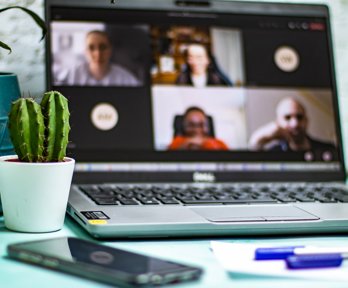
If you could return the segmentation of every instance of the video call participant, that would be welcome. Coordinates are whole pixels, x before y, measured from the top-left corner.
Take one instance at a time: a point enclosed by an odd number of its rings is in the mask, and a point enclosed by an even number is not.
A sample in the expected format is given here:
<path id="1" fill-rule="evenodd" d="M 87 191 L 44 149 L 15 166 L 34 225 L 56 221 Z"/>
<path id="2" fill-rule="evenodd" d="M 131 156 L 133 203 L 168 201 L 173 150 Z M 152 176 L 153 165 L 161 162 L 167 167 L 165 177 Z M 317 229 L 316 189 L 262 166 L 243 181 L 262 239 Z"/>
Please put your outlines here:
<path id="1" fill-rule="evenodd" d="M 85 63 L 82 64 L 69 71 L 66 81 L 68 85 L 87 85 L 94 86 L 98 85 L 105 86 L 139 86 L 140 84 L 138 79 L 129 71 L 125 68 L 117 64 L 111 63 L 111 59 L 113 48 L 109 37 L 107 33 L 103 31 L 96 30 L 88 33 L 85 40 Z"/>
<path id="2" fill-rule="evenodd" d="M 326 151 L 333 152 L 335 149 L 334 145 L 314 139 L 307 134 L 308 119 L 306 111 L 303 105 L 298 101 L 292 98 L 285 98 L 278 103 L 276 110 L 276 120 L 256 130 L 251 137 L 249 142 L 250 148 L 256 150 L 279 151 L 320 151 L 324 152 Z"/>
<path id="3" fill-rule="evenodd" d="M 207 51 L 204 45 L 198 44 L 190 44 L 187 48 L 185 52 L 185 57 L 186 65 L 185 70 L 181 72 L 176 81 L 176 84 L 183 85 L 190 85 L 196 87 L 203 87 L 212 85 L 223 86 L 232 86 L 232 83 L 221 73 L 210 59 Z"/>
<path id="4" fill-rule="evenodd" d="M 183 129 L 182 134 L 175 137 L 167 149 L 171 150 L 228 150 L 227 146 L 224 142 L 213 137 L 209 136 L 208 119 L 204 111 L 198 107 L 189 107 L 185 112 L 183 116 Z"/>

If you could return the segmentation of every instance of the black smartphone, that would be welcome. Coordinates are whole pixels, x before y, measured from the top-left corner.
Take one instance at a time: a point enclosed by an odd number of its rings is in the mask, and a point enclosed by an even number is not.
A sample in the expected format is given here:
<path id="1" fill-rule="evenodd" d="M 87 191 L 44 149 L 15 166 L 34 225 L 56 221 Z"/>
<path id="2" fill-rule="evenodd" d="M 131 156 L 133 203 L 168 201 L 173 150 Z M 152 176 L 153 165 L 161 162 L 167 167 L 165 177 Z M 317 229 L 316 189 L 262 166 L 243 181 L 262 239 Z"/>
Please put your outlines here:
<path id="1" fill-rule="evenodd" d="M 159 285 L 174 283 L 198 279 L 202 273 L 202 269 L 143 255 L 122 250 L 99 244 L 93 242 L 70 237 L 59 238 L 14 244 L 7 246 L 8 257 L 18 260 L 69 273 L 121 287 L 137 287 Z"/>

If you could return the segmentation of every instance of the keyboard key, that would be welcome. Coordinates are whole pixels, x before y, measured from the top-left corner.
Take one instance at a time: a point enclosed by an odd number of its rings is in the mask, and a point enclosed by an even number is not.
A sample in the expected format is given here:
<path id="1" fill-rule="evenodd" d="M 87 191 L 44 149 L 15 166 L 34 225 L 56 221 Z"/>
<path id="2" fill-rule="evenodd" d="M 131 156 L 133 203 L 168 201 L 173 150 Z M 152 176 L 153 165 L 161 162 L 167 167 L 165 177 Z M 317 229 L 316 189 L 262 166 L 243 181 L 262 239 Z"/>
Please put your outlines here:
<path id="1" fill-rule="evenodd" d="M 180 204 L 180 202 L 172 198 L 162 198 L 158 200 L 163 204 L 171 205 L 172 204 Z"/>
<path id="2" fill-rule="evenodd" d="M 118 202 L 116 200 L 112 199 L 97 199 L 95 200 L 96 204 L 101 205 L 118 205 Z"/>
<path id="3" fill-rule="evenodd" d="M 167 191 L 169 190 L 163 187 L 154 186 L 149 189 L 154 193 L 159 194 L 157 193 L 161 193 L 165 191 Z"/>
<path id="4" fill-rule="evenodd" d="M 306 195 L 297 195 L 295 196 L 296 200 L 297 200 L 301 202 L 315 202 L 315 199 L 311 198 Z"/>
<path id="5" fill-rule="evenodd" d="M 161 191 L 163 192 L 168 192 L 177 193 L 181 193 L 185 191 L 185 189 L 181 187 L 171 187 L 167 190 Z"/>
<path id="6" fill-rule="evenodd" d="M 99 188 L 92 186 L 81 186 L 79 187 L 83 192 L 88 193 L 98 193 L 100 192 Z"/>
<path id="7" fill-rule="evenodd" d="M 248 200 L 233 199 L 223 200 L 214 199 L 214 200 L 203 200 L 197 199 L 185 200 L 179 199 L 185 204 L 226 204 L 252 204 L 271 203 L 276 203 L 277 201 L 273 199 L 263 200 L 261 200 L 249 198 Z"/>
<path id="8" fill-rule="evenodd" d="M 276 196 L 276 199 L 282 202 L 287 203 L 296 202 L 296 199 L 293 198 L 285 194 L 284 195 L 280 195 Z"/>
<path id="9" fill-rule="evenodd" d="M 259 188 L 261 192 L 269 192 L 270 190 L 271 189 L 267 186 L 262 186 Z"/>
<path id="10" fill-rule="evenodd" d="M 192 204 L 190 205 L 199 204 L 221 204 L 222 206 L 223 202 L 223 201 L 215 199 L 214 200 L 210 199 L 212 200 L 207 200 L 191 199 L 180 199 L 181 202 L 185 204 Z"/>
<path id="11" fill-rule="evenodd" d="M 335 199 L 341 202 L 347 203 L 348 201 L 348 197 L 347 195 L 343 195 L 341 194 L 335 193 L 333 197 Z"/>
<path id="12" fill-rule="evenodd" d="M 137 187 L 133 187 L 131 190 L 135 193 L 141 193 L 145 191 L 146 191 L 148 190 L 144 187 L 140 187 L 136 186 Z"/>
<path id="13" fill-rule="evenodd" d="M 269 197 L 268 198 L 252 199 L 247 202 L 248 203 L 252 204 L 256 203 L 254 204 L 263 203 L 277 203 L 277 200 Z M 239 200 L 244 202 L 246 200 Z M 235 199 L 238 200 L 240 199 Z"/>
<path id="14" fill-rule="evenodd" d="M 216 199 L 209 194 L 202 194 L 204 193 L 196 195 L 197 200 L 198 199 L 205 200 L 213 199 L 211 200 Z"/>
<path id="15" fill-rule="evenodd" d="M 244 201 L 246 202 L 254 200 L 253 196 L 252 198 L 251 195 L 247 194 L 242 194 L 244 195 L 238 195 L 240 196 L 236 197 L 237 200 Z"/>
<path id="16" fill-rule="evenodd" d="M 239 190 L 244 192 L 248 192 L 252 191 L 252 187 L 250 186 L 241 186 Z"/>
<path id="17" fill-rule="evenodd" d="M 262 195 L 254 199 L 259 201 L 262 202 L 260 201 L 269 202 L 274 202 L 275 200 L 275 202 L 277 201 L 273 198 L 269 196 Z"/>
<path id="18" fill-rule="evenodd" d="M 317 200 L 323 203 L 336 203 L 338 202 L 334 199 L 323 197 L 316 197 L 316 201 Z"/>
<path id="19" fill-rule="evenodd" d="M 115 198 L 115 194 L 113 193 L 108 194 L 110 193 L 99 192 L 101 193 L 96 193 L 94 194 L 90 193 L 86 195 L 89 195 L 92 199 L 95 198 L 101 198 L 99 199 L 103 198 L 106 199 Z"/>
<path id="20" fill-rule="evenodd" d="M 157 205 L 159 204 L 158 200 L 151 198 L 144 198 L 138 197 L 137 200 L 140 201 L 141 204 L 146 205 Z"/>
<path id="21" fill-rule="evenodd" d="M 110 193 L 114 194 L 114 192 L 113 188 L 109 187 L 101 187 L 99 188 L 102 192 L 106 193 Z"/>
<path id="22" fill-rule="evenodd" d="M 215 196 L 216 199 L 224 201 L 222 200 L 231 200 L 236 198 L 234 197 L 233 197 L 229 194 L 225 194 L 227 195 L 219 195 Z"/>
<path id="23" fill-rule="evenodd" d="M 119 201 L 121 205 L 139 205 L 139 203 L 134 200 L 130 199 L 124 199 Z"/>
<path id="24" fill-rule="evenodd" d="M 192 192 L 193 193 L 197 193 L 202 191 L 201 188 L 190 186 L 192 187 L 188 187 L 187 190 L 188 191 Z"/>
<path id="25" fill-rule="evenodd" d="M 181 201 L 183 202 L 186 201 L 193 201 L 198 200 L 194 197 L 190 196 L 184 197 L 186 196 L 177 196 L 176 198 Z"/>

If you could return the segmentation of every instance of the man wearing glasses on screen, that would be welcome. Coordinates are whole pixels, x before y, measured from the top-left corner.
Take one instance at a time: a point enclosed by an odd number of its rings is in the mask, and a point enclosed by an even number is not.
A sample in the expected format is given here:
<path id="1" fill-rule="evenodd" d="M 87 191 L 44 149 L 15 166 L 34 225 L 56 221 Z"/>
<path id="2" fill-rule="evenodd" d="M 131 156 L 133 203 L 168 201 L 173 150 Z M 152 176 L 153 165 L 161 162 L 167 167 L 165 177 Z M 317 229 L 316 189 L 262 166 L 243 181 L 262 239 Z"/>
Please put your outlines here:
<path id="1" fill-rule="evenodd" d="M 185 112 L 183 116 L 182 130 L 182 134 L 176 136 L 171 143 L 168 148 L 170 150 L 228 150 L 227 146 L 224 142 L 209 135 L 209 130 L 208 119 L 205 113 L 201 108 L 197 107 L 189 107 Z"/>

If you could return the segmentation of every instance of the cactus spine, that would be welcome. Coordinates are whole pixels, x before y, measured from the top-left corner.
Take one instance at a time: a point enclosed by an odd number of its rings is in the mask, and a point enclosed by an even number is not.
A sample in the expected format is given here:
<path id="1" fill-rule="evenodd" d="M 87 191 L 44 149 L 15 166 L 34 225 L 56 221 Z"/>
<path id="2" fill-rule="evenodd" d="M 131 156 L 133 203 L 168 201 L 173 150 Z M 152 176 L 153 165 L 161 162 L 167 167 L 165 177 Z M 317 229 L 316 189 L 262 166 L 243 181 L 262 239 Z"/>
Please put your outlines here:
<path id="1" fill-rule="evenodd" d="M 16 152 L 20 160 L 24 162 L 53 162 L 62 161 L 65 156 L 70 128 L 69 121 L 70 112 L 69 114 L 67 99 L 63 95 L 55 91 L 45 93 L 40 106 L 33 99 L 27 98 L 23 98 L 19 99 L 12 104 L 11 110 L 9 116 L 9 125 L 10 135 Z"/>

